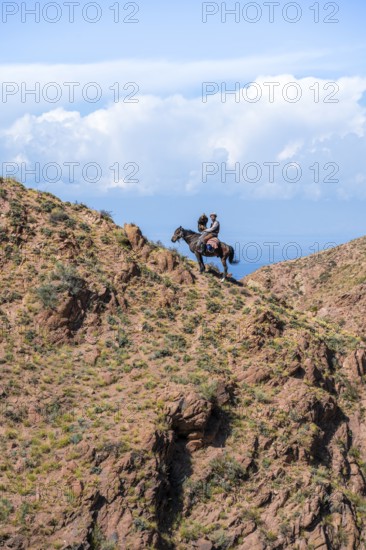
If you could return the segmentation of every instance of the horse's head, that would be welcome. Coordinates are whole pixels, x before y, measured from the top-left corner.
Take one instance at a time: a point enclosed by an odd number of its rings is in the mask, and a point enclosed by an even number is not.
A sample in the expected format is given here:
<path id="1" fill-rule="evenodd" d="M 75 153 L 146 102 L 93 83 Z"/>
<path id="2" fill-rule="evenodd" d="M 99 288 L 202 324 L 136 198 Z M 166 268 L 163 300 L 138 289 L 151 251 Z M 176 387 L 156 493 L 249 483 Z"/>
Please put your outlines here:
<path id="1" fill-rule="evenodd" d="M 180 226 L 175 231 L 171 239 L 172 242 L 174 243 L 178 240 L 183 237 L 183 228 L 184 227 Z"/>

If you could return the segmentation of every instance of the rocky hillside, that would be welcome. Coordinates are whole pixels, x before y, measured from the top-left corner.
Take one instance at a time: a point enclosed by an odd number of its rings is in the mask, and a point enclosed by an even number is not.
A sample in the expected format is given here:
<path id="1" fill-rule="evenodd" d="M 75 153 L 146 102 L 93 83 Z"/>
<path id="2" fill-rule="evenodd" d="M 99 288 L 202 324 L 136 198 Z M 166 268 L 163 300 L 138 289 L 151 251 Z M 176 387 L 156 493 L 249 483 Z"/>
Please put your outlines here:
<path id="1" fill-rule="evenodd" d="M 286 299 L 287 303 L 302 311 L 306 311 L 317 317 L 337 323 L 341 326 L 358 334 L 366 340 L 366 236 L 338 247 L 309 257 L 263 268 L 247 278 L 278 296 Z"/>
<path id="2" fill-rule="evenodd" d="M 365 389 L 366 358 L 361 323 L 340 323 L 340 317 L 316 315 L 304 288 L 302 297 L 270 287 L 261 274 L 237 284 L 221 284 L 213 272 L 199 277 L 197 266 L 174 252 L 148 241 L 134 224 L 119 228 L 106 212 L 98 213 L 81 204 L 64 203 L 48 193 L 28 190 L 14 181 L 0 179 L 0 353 L 1 373 L 0 548 L 16 550 L 90 550 L 189 549 L 212 550 L 365 549 L 366 489 Z M 331 304 L 332 276 L 345 288 L 353 271 L 332 271 L 315 298 Z M 291 269 L 305 279 L 308 261 L 310 277 L 312 258 Z M 364 263 L 363 240 L 346 246 L 355 246 Z"/>

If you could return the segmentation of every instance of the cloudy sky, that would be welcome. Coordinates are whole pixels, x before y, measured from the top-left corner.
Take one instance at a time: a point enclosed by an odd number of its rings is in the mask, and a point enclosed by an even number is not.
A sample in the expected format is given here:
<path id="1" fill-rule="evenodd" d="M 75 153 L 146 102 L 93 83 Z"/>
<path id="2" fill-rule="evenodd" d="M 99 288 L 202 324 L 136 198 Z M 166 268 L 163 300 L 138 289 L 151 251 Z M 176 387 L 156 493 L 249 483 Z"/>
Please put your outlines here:
<path id="1" fill-rule="evenodd" d="M 323 2 L 201 2 L 197 0 L 99 3 L 81 2 L 38 2 L 38 10 L 34 2 L 2 2 L 0 42 L 1 100 L 0 151 L 3 175 L 13 176 L 29 186 L 47 190 L 65 199 L 83 201 L 94 207 L 112 210 L 116 222 L 134 221 L 141 226 L 151 239 L 167 242 L 177 224 L 195 228 L 196 218 L 204 211 L 217 210 L 223 225 L 221 237 L 244 248 L 248 242 L 281 242 L 276 251 L 279 260 L 284 243 L 297 242 L 304 254 L 317 242 L 321 248 L 331 242 L 337 244 L 365 233 L 366 165 L 365 115 L 366 111 L 366 41 L 365 37 L 366 5 L 360 1 Z M 259 261 L 269 261 L 267 250 Z"/>

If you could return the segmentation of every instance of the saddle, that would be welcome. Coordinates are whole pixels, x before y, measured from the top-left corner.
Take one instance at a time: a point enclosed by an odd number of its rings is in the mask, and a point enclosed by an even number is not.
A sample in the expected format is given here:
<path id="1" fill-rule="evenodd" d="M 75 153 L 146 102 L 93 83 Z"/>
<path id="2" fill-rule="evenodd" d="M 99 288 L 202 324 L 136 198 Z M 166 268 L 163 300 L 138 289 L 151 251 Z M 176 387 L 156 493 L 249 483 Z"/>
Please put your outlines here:
<path id="1" fill-rule="evenodd" d="M 211 246 L 215 250 L 219 248 L 220 242 L 218 238 L 216 237 L 211 237 L 206 243 L 207 246 Z"/>

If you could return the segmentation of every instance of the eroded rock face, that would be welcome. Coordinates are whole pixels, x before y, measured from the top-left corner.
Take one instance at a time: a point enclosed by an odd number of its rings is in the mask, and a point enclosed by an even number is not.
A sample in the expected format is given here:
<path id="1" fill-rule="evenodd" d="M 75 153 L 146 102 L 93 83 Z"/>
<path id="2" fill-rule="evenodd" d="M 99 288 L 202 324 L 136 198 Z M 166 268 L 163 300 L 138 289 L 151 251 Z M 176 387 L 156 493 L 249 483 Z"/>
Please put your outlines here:
<path id="1" fill-rule="evenodd" d="M 167 405 L 166 410 L 167 421 L 178 438 L 187 438 L 187 449 L 192 452 L 197 450 L 206 444 L 211 444 L 215 439 L 220 429 L 222 429 L 222 418 L 220 412 L 220 407 L 227 404 L 231 401 L 232 397 L 233 388 L 227 385 L 223 380 L 216 381 L 216 391 L 211 402 L 203 398 L 194 392 L 192 392 L 185 396 L 179 396 L 172 402 Z"/>
<path id="2" fill-rule="evenodd" d="M 190 285 L 194 283 L 196 279 L 194 275 L 188 270 L 184 268 L 180 267 L 178 267 L 172 274 L 171 276 L 174 282 L 178 284 L 179 285 Z"/>
<path id="3" fill-rule="evenodd" d="M 91 322 L 94 326 L 98 324 L 98 318 L 107 306 L 110 310 L 119 306 L 119 302 L 116 294 L 106 287 L 100 289 L 100 293 L 94 292 L 87 288 L 85 281 L 82 281 L 82 287 L 73 295 L 66 293 L 59 296 L 59 305 L 54 309 L 50 309 L 43 311 L 38 315 L 37 322 L 43 334 L 47 334 L 47 337 L 51 342 L 60 344 L 75 337 L 81 328 L 87 329 L 87 325 Z"/>
<path id="4" fill-rule="evenodd" d="M 174 282 L 180 285 L 185 284 L 192 284 L 195 280 L 193 273 L 183 264 L 179 256 L 168 250 L 152 246 L 144 236 L 139 228 L 132 224 L 125 224 L 124 228 L 126 235 L 130 242 L 133 250 L 137 254 L 141 261 L 146 262 L 149 268 L 160 275 L 169 275 Z M 131 266 L 125 276 L 123 268 L 121 275 L 123 282 L 128 282 L 124 279 L 131 279 L 130 271 Z"/>
<path id="5" fill-rule="evenodd" d="M 270 372 L 264 367 L 256 367 L 258 366 L 250 368 L 244 372 L 241 378 L 245 383 L 252 384 L 257 384 L 265 382 L 269 380 L 271 376 Z"/>
<path id="6" fill-rule="evenodd" d="M 346 358 L 343 364 L 344 369 L 349 372 L 356 379 L 360 379 L 361 382 L 363 377 L 366 373 L 366 350 L 362 348 L 355 351 L 350 355 Z"/>
<path id="7" fill-rule="evenodd" d="M 137 263 L 133 261 L 124 261 L 119 265 L 119 269 L 117 274 L 114 280 L 115 286 L 120 284 L 125 285 L 135 278 L 140 277 L 141 271 Z"/>
<path id="8" fill-rule="evenodd" d="M 168 271 L 173 271 L 179 264 L 177 258 L 168 251 L 162 250 L 156 254 L 156 258 L 155 260 L 157 267 L 159 273 L 164 273 Z"/>
<path id="9" fill-rule="evenodd" d="M 162 542 L 156 527 L 160 522 L 161 511 L 166 507 L 165 498 L 171 485 L 167 473 L 171 461 L 174 447 L 174 433 L 155 432 L 146 439 L 146 451 L 140 453 L 132 452 L 119 459 L 114 456 L 112 448 L 101 455 L 94 452 L 95 462 L 100 471 L 98 489 L 89 488 L 85 489 L 76 484 L 76 489 L 73 493 L 75 499 L 79 499 L 79 506 L 83 508 L 83 513 L 76 516 L 72 514 L 66 519 L 64 527 L 54 533 L 51 542 L 64 540 L 64 548 L 78 547 L 88 549 L 94 548 L 98 536 L 111 545 L 115 544 L 117 548 L 131 548 L 142 550 L 150 546 L 157 548 L 162 547 Z M 138 496 L 129 503 L 125 500 L 127 493 Z M 146 475 L 140 479 L 139 472 L 142 468 Z"/>
<path id="10" fill-rule="evenodd" d="M 191 393 L 184 397 L 179 398 L 167 407 L 167 419 L 175 433 L 180 437 L 184 437 L 188 439 L 188 447 L 192 452 L 203 446 L 204 442 L 204 437 L 207 426 L 213 410 L 213 405 L 208 401 L 199 397 L 196 393 Z"/>
<path id="11" fill-rule="evenodd" d="M 268 338 L 273 338 L 281 336 L 283 334 L 285 327 L 284 322 L 271 311 L 267 310 L 261 312 L 256 316 L 252 325 L 248 329 L 248 334 L 250 337 L 251 345 L 256 348 L 261 349 Z"/>
<path id="12" fill-rule="evenodd" d="M 134 250 L 141 250 L 147 243 L 147 241 L 143 235 L 139 227 L 133 224 L 125 224 L 124 226 L 124 230 L 129 241 L 130 241 L 131 245 Z"/>
<path id="13" fill-rule="evenodd" d="M 39 315 L 39 323 L 48 333 L 51 340 L 55 343 L 61 343 L 72 337 L 72 334 L 76 332 L 82 326 L 92 294 L 89 290 L 83 290 L 76 296 L 65 296 L 56 310 L 50 310 L 43 312 Z"/>

